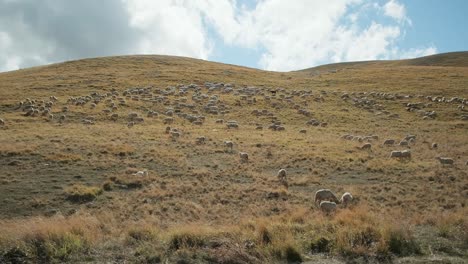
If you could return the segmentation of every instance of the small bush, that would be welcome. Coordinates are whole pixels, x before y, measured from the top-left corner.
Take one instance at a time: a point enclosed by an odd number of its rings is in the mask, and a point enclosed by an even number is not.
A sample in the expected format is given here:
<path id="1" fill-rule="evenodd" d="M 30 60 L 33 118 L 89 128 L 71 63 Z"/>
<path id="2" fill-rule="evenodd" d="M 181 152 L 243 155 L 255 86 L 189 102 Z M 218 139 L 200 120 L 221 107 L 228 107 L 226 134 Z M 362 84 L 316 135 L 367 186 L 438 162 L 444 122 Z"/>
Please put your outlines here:
<path id="1" fill-rule="evenodd" d="M 154 240 L 157 236 L 157 234 L 155 230 L 148 228 L 133 228 L 128 231 L 128 236 L 133 239 L 139 241 L 149 241 Z"/>
<path id="2" fill-rule="evenodd" d="M 113 187 L 113 182 L 108 180 L 109 181 L 104 182 L 102 186 L 102 189 L 105 191 L 112 191 Z"/>
<path id="3" fill-rule="evenodd" d="M 285 259 L 286 259 L 288 263 L 300 263 L 302 262 L 302 258 L 300 252 L 294 247 L 290 245 L 287 245 L 285 249 Z"/>
<path id="4" fill-rule="evenodd" d="M 389 251 L 396 255 L 401 256 L 406 256 L 414 254 L 421 254 L 421 250 L 419 246 L 409 232 L 407 232 L 401 229 L 392 229 L 387 232 L 386 243 L 387 243 Z"/>
<path id="5" fill-rule="evenodd" d="M 313 253 L 329 253 L 331 249 L 331 241 L 328 239 L 324 237 L 321 237 L 311 242 L 310 248 Z"/>
<path id="6" fill-rule="evenodd" d="M 38 234 L 26 240 L 26 245 L 31 248 L 32 256 L 38 262 L 43 263 L 47 263 L 52 262 L 58 260 L 64 261 L 69 259 L 75 253 L 84 251 L 88 248 L 87 243 L 81 236 L 68 232 L 64 233 L 46 234 Z"/>
<path id="7" fill-rule="evenodd" d="M 121 177 L 111 177 L 110 180 L 114 182 L 114 183 L 122 186 L 125 188 L 134 189 L 138 188 L 142 188 L 145 184 L 147 180 L 133 177 L 125 177 L 119 176 Z"/>
<path id="8" fill-rule="evenodd" d="M 193 232 L 187 231 L 183 232 L 179 232 L 174 234 L 173 233 L 169 240 L 169 249 L 173 250 L 177 250 L 183 248 L 192 248 L 203 247 L 205 244 L 205 239 L 201 234 L 197 234 Z"/>
<path id="9" fill-rule="evenodd" d="M 97 187 L 90 187 L 82 185 L 73 185 L 65 190 L 66 199 L 72 202 L 78 203 L 82 203 L 89 202 L 95 199 L 101 194 L 102 194 L 102 189 Z"/>
<path id="10" fill-rule="evenodd" d="M 0 256 L 0 263 L 26 263 L 29 259 L 25 250 L 19 247 L 15 246 L 4 253 Z"/>
<path id="11" fill-rule="evenodd" d="M 266 226 L 262 225 L 258 227 L 258 241 L 262 244 L 270 244 L 272 241 L 272 235 L 269 230 L 268 230 Z"/>

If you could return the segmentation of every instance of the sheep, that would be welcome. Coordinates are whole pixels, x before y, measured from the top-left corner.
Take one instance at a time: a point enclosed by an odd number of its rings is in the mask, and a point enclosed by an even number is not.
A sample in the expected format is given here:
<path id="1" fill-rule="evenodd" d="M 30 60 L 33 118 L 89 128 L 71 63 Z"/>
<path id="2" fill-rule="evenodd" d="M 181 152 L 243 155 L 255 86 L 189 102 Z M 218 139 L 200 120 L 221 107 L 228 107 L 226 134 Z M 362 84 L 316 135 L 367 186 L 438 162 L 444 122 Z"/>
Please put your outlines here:
<path id="1" fill-rule="evenodd" d="M 338 200 L 331 190 L 327 189 L 321 189 L 317 191 L 316 190 L 314 201 L 316 205 L 318 205 L 323 201 L 331 201 L 336 203 L 340 202 Z"/>
<path id="2" fill-rule="evenodd" d="M 372 144 L 370 143 L 366 143 L 359 148 L 362 150 L 366 149 L 370 150 L 372 146 Z"/>
<path id="3" fill-rule="evenodd" d="M 432 143 L 431 148 L 434 149 L 438 148 L 438 144 L 436 143 Z"/>
<path id="4" fill-rule="evenodd" d="M 170 117 L 166 118 L 163 120 L 164 125 L 165 124 L 172 124 L 174 121 L 174 119 Z"/>
<path id="5" fill-rule="evenodd" d="M 386 139 L 383 144 L 384 145 L 394 145 L 395 144 L 395 140 L 393 139 Z"/>
<path id="6" fill-rule="evenodd" d="M 228 129 L 233 128 L 239 128 L 239 126 L 237 122 L 235 121 L 228 121 L 226 124 L 226 125 Z"/>
<path id="7" fill-rule="evenodd" d="M 117 121 L 117 120 L 119 116 L 117 113 L 113 113 L 110 117 L 111 120 L 113 121 Z"/>
<path id="8" fill-rule="evenodd" d="M 288 182 L 286 176 L 286 170 L 284 169 L 280 169 L 277 174 L 277 177 L 281 184 L 284 185 L 287 189 L 288 187 Z"/>
<path id="9" fill-rule="evenodd" d="M 202 137 L 197 137 L 196 139 L 196 143 L 199 144 L 204 144 L 206 139 L 205 136 L 200 136 Z"/>
<path id="10" fill-rule="evenodd" d="M 142 170 L 144 171 L 139 171 L 131 175 L 136 176 L 140 176 L 140 177 L 144 176 L 144 177 L 148 176 L 148 172 L 147 169 Z"/>
<path id="11" fill-rule="evenodd" d="M 278 179 L 285 179 L 286 177 L 286 170 L 284 169 L 280 169 L 277 174 Z"/>
<path id="12" fill-rule="evenodd" d="M 325 201 L 321 201 L 319 205 L 321 211 L 327 214 L 329 214 L 335 211 L 337 206 L 335 202 Z"/>
<path id="13" fill-rule="evenodd" d="M 178 131 L 171 131 L 170 134 L 171 134 L 171 138 L 174 140 L 180 137 L 181 135 L 182 134 Z"/>
<path id="14" fill-rule="evenodd" d="M 400 158 L 402 155 L 401 151 L 392 151 L 390 155 L 390 158 Z"/>
<path id="15" fill-rule="evenodd" d="M 5 121 L 2 119 L 0 119 L 0 126 L 4 126 L 5 125 Z"/>
<path id="16" fill-rule="evenodd" d="M 339 202 L 345 207 L 346 207 L 352 202 L 353 198 L 353 197 L 350 192 L 345 192 L 342 196 Z"/>
<path id="17" fill-rule="evenodd" d="M 452 158 L 442 157 L 436 157 L 436 159 L 438 159 L 442 165 L 452 165 L 454 164 L 454 160 Z"/>
<path id="18" fill-rule="evenodd" d="M 167 126 L 165 130 L 165 133 L 168 134 L 170 133 L 171 129 L 171 127 Z"/>
<path id="19" fill-rule="evenodd" d="M 224 141 L 224 146 L 225 144 L 226 148 L 229 148 L 232 152 L 234 144 L 232 141 L 231 141 Z"/>
<path id="20" fill-rule="evenodd" d="M 410 159 L 411 157 L 411 151 L 409 150 L 405 150 L 401 151 L 401 157 L 404 158 Z"/>
<path id="21" fill-rule="evenodd" d="M 239 155 L 241 162 L 248 162 L 249 157 L 248 153 L 244 152 L 239 152 Z"/>
<path id="22" fill-rule="evenodd" d="M 399 145 L 402 146 L 408 146 L 409 145 L 408 141 L 404 140 L 400 141 Z"/>

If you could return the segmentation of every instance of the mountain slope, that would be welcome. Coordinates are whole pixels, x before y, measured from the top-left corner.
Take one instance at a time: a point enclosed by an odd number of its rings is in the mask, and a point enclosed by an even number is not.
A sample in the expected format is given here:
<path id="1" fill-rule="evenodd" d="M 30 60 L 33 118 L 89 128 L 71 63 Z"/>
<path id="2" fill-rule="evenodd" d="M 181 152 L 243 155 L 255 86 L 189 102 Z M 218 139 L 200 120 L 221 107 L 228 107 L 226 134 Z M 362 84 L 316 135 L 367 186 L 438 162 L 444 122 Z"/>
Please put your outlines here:
<path id="1" fill-rule="evenodd" d="M 79 60 L 0 74 L 0 256 L 0 263 L 76 263 L 85 260 L 92 263 L 295 263 L 383 262 L 426 263 L 436 260 L 447 263 L 466 263 L 468 230 L 468 170 L 468 112 L 467 107 L 468 67 L 415 66 L 403 61 L 352 63 L 336 71 L 308 71 L 280 73 L 172 56 L 122 56 Z M 334 212 L 321 212 L 315 195 L 319 189 L 330 189 L 338 197 L 349 191 L 355 199 L 349 205 L 339 204 Z M 418 66 L 433 61 L 450 64 L 463 59 L 433 57 L 410 61 Z M 440 164 L 439 156 L 443 157 L 454 164 Z M 240 159 L 240 152 L 248 153 L 248 159 Z M 389 138 L 396 144 L 384 144 Z M 278 173 L 285 168 L 286 175 Z"/>
<path id="2" fill-rule="evenodd" d="M 299 72 L 328 71 L 333 70 L 338 70 L 346 68 L 357 68 L 380 67 L 414 66 L 426 66 L 449 67 L 468 67 L 468 51 L 463 51 L 461 52 L 454 52 L 431 55 L 418 58 L 401 60 L 381 60 L 369 61 L 349 62 L 328 64 L 302 70 L 299 70 Z"/>

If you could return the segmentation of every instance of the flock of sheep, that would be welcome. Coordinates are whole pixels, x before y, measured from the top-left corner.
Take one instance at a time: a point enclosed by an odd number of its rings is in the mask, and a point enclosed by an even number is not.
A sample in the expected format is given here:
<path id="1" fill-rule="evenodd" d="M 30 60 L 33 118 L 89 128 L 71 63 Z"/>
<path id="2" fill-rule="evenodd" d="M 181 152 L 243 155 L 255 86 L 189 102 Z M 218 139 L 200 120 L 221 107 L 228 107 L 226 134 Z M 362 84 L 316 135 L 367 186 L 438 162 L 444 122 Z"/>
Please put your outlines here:
<path id="1" fill-rule="evenodd" d="M 44 117 L 49 122 L 56 120 L 62 125 L 67 121 L 67 112 L 71 111 L 72 107 L 87 107 L 91 110 L 97 111 L 99 105 L 104 105 L 96 116 L 82 117 L 81 122 L 86 125 L 93 125 L 99 120 L 108 120 L 113 122 L 124 121 L 129 128 L 152 119 L 160 119 L 164 125 L 170 125 L 180 121 L 187 121 L 196 126 L 202 126 L 206 121 L 208 116 L 217 116 L 215 123 L 225 125 L 226 129 L 238 129 L 242 125 L 235 120 L 225 120 L 219 117 L 232 112 L 229 104 L 221 99 L 222 94 L 234 94 L 234 106 L 255 105 L 261 100 L 272 109 L 281 110 L 285 108 L 294 108 L 301 118 L 305 118 L 304 126 L 328 127 L 329 123 L 312 118 L 312 114 L 308 107 L 310 102 L 324 103 L 329 95 L 339 96 L 344 102 L 352 106 L 379 114 L 384 114 L 391 118 L 398 118 L 399 116 L 385 109 L 384 105 L 376 100 L 392 100 L 418 98 L 429 102 L 405 103 L 406 111 L 420 113 L 425 120 L 437 118 L 437 113 L 429 108 L 438 103 L 455 104 L 462 114 L 465 110 L 468 100 L 456 97 L 450 98 L 406 95 L 387 93 L 370 92 L 352 93 L 341 93 L 334 91 L 322 91 L 318 94 L 314 94 L 309 90 L 302 90 L 274 89 L 254 87 L 246 87 L 236 88 L 234 84 L 214 83 L 205 83 L 204 87 L 195 84 L 174 86 L 165 89 L 145 88 L 130 88 L 120 92 L 114 89 L 109 92 L 102 94 L 94 92 L 84 96 L 70 97 L 62 107 L 57 110 L 53 108 L 60 102 L 56 96 L 51 96 L 46 100 L 27 99 L 19 103 L 16 109 L 22 110 L 24 116 L 33 117 Z M 315 194 L 315 202 L 322 211 L 329 213 L 337 209 L 337 204 L 341 204 L 345 207 L 351 203 L 353 196 L 348 192 L 344 193 L 339 201 L 329 189 L 320 189 Z M 265 109 L 254 109 L 250 114 L 254 117 L 263 117 L 270 120 L 270 124 L 260 123 L 248 123 L 254 126 L 256 130 L 262 130 L 265 126 L 274 131 L 283 131 L 288 128 L 272 111 Z M 345 140 L 357 141 L 363 143 L 358 149 L 372 151 L 373 143 L 379 139 L 378 135 L 360 136 L 347 134 L 340 137 Z M 385 146 L 409 146 L 416 143 L 416 135 L 408 135 L 401 140 L 385 139 L 381 145 Z M 411 159 L 411 152 L 408 148 L 404 150 L 391 150 L 389 158 Z M 132 111 L 123 116 L 117 112 L 129 107 L 129 101 L 140 102 L 139 110 L 147 115 Z M 182 135 L 182 130 L 173 127 L 167 126 L 165 132 L 173 141 L 177 141 Z M 280 169 L 277 176 L 280 183 L 287 188 L 288 183 L 285 169 Z M 454 165 L 454 159 L 446 157 L 436 157 L 442 165 Z M 250 160 L 248 152 L 238 151 L 240 162 L 246 163 Z M 228 151 L 232 152 L 234 147 L 234 141 L 224 141 L 224 145 Z M 206 136 L 200 136 L 194 139 L 196 144 L 205 144 Z M 148 176 L 148 170 L 135 172 L 134 176 Z M 6 126 L 6 121 L 0 118 L 0 126 Z M 431 143 L 431 149 L 437 149 L 437 143 Z M 306 133 L 307 129 L 300 129 L 298 133 Z M 464 121 L 466 115 L 460 115 Z"/>

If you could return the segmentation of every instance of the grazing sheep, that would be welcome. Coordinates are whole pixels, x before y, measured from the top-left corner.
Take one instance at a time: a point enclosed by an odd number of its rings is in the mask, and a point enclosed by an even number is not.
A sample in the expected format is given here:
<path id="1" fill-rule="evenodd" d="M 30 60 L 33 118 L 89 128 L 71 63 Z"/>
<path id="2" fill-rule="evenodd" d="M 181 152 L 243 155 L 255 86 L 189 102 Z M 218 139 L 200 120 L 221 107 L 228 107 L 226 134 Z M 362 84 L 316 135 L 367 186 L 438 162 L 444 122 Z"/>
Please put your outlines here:
<path id="1" fill-rule="evenodd" d="M 438 148 L 438 144 L 436 143 L 432 143 L 431 148 L 434 149 Z"/>
<path id="2" fill-rule="evenodd" d="M 284 169 L 280 169 L 277 174 L 277 177 L 281 184 L 287 188 L 289 187 L 286 175 L 286 170 Z"/>
<path id="3" fill-rule="evenodd" d="M 171 131 L 170 134 L 171 134 L 171 138 L 174 140 L 175 140 L 181 136 L 181 133 L 177 131 Z"/>
<path id="4" fill-rule="evenodd" d="M 110 117 L 111 120 L 113 121 L 117 121 L 117 120 L 119 116 L 117 113 L 113 113 Z"/>
<path id="5" fill-rule="evenodd" d="M 404 140 L 407 141 L 411 140 L 411 139 L 415 140 L 416 139 L 416 135 L 407 135 Z"/>
<path id="6" fill-rule="evenodd" d="M 452 165 L 454 164 L 454 160 L 452 158 L 442 157 L 436 157 L 436 159 L 438 159 L 442 165 Z"/>
<path id="7" fill-rule="evenodd" d="M 321 201 L 319 205 L 321 211 L 327 214 L 333 213 L 336 209 L 337 206 L 335 202 L 325 201 Z"/>
<path id="8" fill-rule="evenodd" d="M 241 162 L 248 162 L 249 157 L 248 154 L 249 153 L 243 152 L 239 152 L 239 155 Z"/>
<path id="9" fill-rule="evenodd" d="M 392 151 L 390 155 L 390 158 L 400 158 L 402 155 L 401 151 Z"/>
<path id="10" fill-rule="evenodd" d="M 2 119 L 0 119 L 0 126 L 4 126 L 5 125 L 5 121 Z"/>
<path id="11" fill-rule="evenodd" d="M 136 176 L 140 176 L 140 177 L 144 176 L 144 177 L 148 176 L 148 172 L 145 168 L 143 171 L 139 171 L 131 175 Z"/>
<path id="12" fill-rule="evenodd" d="M 168 134 L 170 133 L 171 129 L 171 127 L 167 126 L 165 130 L 165 133 Z"/>
<path id="13" fill-rule="evenodd" d="M 284 178 L 285 180 L 286 176 L 286 170 L 284 169 L 280 169 L 277 174 L 278 179 L 282 179 Z"/>
<path id="14" fill-rule="evenodd" d="M 403 140 L 398 144 L 401 146 L 408 146 L 409 144 L 409 142 L 405 140 Z"/>
<path id="15" fill-rule="evenodd" d="M 128 122 L 127 127 L 130 128 L 134 126 L 135 124 L 135 122 L 131 121 L 132 122 Z"/>
<path id="16" fill-rule="evenodd" d="M 239 128 L 239 126 L 237 122 L 235 121 L 228 121 L 226 124 L 227 128 Z"/>
<path id="17" fill-rule="evenodd" d="M 331 201 L 336 203 L 340 202 L 338 200 L 331 190 L 327 189 L 321 189 L 317 191 L 316 190 L 314 201 L 316 205 L 318 205 L 323 201 Z"/>
<path id="18" fill-rule="evenodd" d="M 165 124 L 172 124 L 174 121 L 174 119 L 170 117 L 166 118 L 163 120 L 164 125 Z"/>
<path id="19" fill-rule="evenodd" d="M 395 144 L 395 140 L 393 139 L 386 139 L 383 144 L 384 145 L 394 145 Z"/>
<path id="20" fill-rule="evenodd" d="M 205 136 L 200 136 L 202 137 L 197 137 L 196 139 L 196 143 L 199 144 L 204 144 L 206 140 Z"/>
<path id="21" fill-rule="evenodd" d="M 340 200 L 340 203 L 343 204 L 344 207 L 346 207 L 352 202 L 353 198 L 353 197 L 350 192 L 345 192 L 342 196 Z"/>
<path id="22" fill-rule="evenodd" d="M 59 118 L 59 123 L 61 124 L 65 121 L 66 117 L 65 115 L 61 115 Z"/>
<path id="23" fill-rule="evenodd" d="M 370 150 L 372 146 L 372 144 L 370 143 L 366 143 L 359 148 L 361 149 L 363 150 L 366 149 Z"/>
<path id="24" fill-rule="evenodd" d="M 234 143 L 231 141 L 224 141 L 224 145 L 232 151 L 233 149 Z"/>

